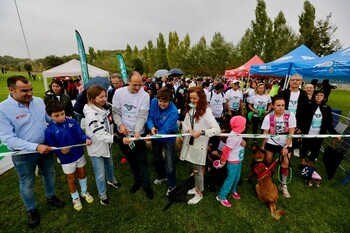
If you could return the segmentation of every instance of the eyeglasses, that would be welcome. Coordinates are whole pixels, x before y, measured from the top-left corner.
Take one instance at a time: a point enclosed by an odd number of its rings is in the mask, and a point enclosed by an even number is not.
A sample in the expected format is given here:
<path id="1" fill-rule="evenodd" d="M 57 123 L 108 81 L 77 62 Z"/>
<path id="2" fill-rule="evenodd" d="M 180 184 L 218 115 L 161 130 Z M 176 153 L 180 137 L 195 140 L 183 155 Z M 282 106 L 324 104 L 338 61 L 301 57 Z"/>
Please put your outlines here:
<path id="1" fill-rule="evenodd" d="M 239 83 L 232 83 L 235 85 L 239 85 Z"/>

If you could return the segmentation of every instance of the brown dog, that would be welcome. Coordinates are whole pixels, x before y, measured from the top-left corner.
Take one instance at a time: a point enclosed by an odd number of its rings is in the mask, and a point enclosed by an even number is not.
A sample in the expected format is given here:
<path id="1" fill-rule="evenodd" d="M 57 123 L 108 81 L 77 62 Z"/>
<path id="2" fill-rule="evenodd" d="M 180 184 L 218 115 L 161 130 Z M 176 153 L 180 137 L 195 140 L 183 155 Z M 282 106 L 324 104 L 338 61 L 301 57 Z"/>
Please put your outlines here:
<path id="1" fill-rule="evenodd" d="M 256 188 L 257 195 L 259 199 L 263 202 L 268 204 L 271 212 L 271 216 L 276 220 L 278 220 L 285 214 L 285 210 L 277 210 L 276 205 L 278 198 L 278 191 L 276 185 L 272 182 L 271 173 L 262 162 L 254 166 L 254 172 L 256 176 L 257 181 Z M 265 154 L 264 150 L 263 150 L 256 145 L 253 145 L 252 151 L 253 155 L 253 160 L 260 160 L 264 158 Z"/>

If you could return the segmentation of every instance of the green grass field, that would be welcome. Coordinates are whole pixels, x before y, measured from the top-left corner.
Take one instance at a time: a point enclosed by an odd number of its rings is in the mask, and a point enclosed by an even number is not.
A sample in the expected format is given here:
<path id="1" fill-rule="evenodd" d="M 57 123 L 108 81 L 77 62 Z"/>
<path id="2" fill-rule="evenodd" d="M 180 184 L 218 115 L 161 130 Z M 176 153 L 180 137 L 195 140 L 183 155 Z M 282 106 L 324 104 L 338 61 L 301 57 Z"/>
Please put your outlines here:
<path id="1" fill-rule="evenodd" d="M 112 203 L 108 206 L 102 206 L 99 202 L 93 173 L 90 160 L 87 155 L 87 168 L 89 191 L 95 197 L 95 202 L 91 204 L 83 203 L 83 208 L 79 213 L 73 209 L 65 177 L 59 164 L 56 164 L 56 194 L 67 203 L 64 209 L 56 209 L 46 204 L 42 179 L 36 179 L 35 192 L 41 216 L 41 224 L 32 232 L 299 232 L 317 233 L 322 232 L 349 232 L 350 226 L 350 184 L 342 186 L 341 183 L 346 176 L 339 168 L 333 180 L 327 180 L 321 154 L 316 165 L 319 173 L 323 178 L 320 188 L 305 186 L 298 167 L 299 161 L 297 157 L 293 157 L 291 161 L 292 173 L 292 180 L 288 185 L 292 198 L 288 200 L 280 195 L 277 205 L 277 209 L 285 209 L 286 215 L 276 222 L 270 215 L 268 207 L 257 199 L 255 192 L 254 183 L 249 183 L 246 179 L 249 174 L 251 160 L 249 146 L 246 151 L 242 169 L 243 184 L 237 187 L 242 199 L 238 200 L 229 199 L 233 205 L 230 209 L 224 207 L 215 200 L 216 193 L 205 190 L 203 200 L 193 207 L 183 203 L 174 204 L 165 213 L 162 209 L 168 202 L 165 196 L 166 185 L 151 185 L 155 193 L 155 198 L 149 201 L 142 189 L 132 195 L 128 191 L 132 183 L 132 176 L 128 164 L 120 164 L 121 154 L 117 145 L 113 145 L 113 158 L 116 178 L 122 182 L 121 188 L 117 190 L 109 186 L 107 193 Z M 19 193 L 18 176 L 13 168 L 0 176 L 0 208 L 1 212 L 0 227 L 0 232 L 26 232 L 30 229 L 24 225 L 27 219 L 24 206 Z M 332 90 L 330 105 L 334 108 L 341 109 L 347 113 L 350 103 L 347 91 Z M 178 183 L 188 177 L 191 171 L 190 164 L 177 160 L 177 175 Z M 6 78 L 0 75 L 0 100 L 7 98 Z M 37 81 L 33 83 L 35 96 L 44 96 L 43 82 Z M 148 159 L 150 166 L 152 183 L 156 177 L 152 161 L 152 154 L 148 150 Z M 274 183 L 278 183 L 276 171 L 273 178 Z"/>

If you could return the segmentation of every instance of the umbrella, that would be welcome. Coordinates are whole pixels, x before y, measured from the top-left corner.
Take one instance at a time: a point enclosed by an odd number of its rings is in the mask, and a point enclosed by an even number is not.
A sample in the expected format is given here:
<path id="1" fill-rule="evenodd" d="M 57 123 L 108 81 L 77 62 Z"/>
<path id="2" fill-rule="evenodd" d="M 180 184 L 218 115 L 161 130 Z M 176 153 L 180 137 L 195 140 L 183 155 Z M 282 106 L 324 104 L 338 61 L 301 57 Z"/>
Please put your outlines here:
<path id="1" fill-rule="evenodd" d="M 184 74 L 184 73 L 181 69 L 177 68 L 173 68 L 175 69 L 171 69 L 168 73 L 168 76 L 180 76 Z"/>
<path id="2" fill-rule="evenodd" d="M 159 69 L 161 70 L 157 70 L 154 74 L 155 77 L 162 77 L 167 76 L 169 71 L 165 69 Z"/>
<path id="3" fill-rule="evenodd" d="M 98 85 L 102 87 L 106 90 L 107 90 L 110 85 L 110 82 L 108 78 L 104 77 L 97 76 L 97 77 L 89 79 L 87 83 L 84 86 L 85 89 L 87 89 L 92 86 L 94 85 Z"/>

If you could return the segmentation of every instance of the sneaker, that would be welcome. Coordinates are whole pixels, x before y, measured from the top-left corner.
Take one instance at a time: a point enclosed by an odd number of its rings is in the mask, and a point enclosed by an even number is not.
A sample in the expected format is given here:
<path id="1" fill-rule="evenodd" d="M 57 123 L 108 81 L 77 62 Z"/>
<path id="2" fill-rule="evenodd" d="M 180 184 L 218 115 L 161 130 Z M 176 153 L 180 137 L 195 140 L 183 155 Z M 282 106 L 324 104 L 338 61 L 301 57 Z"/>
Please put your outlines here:
<path id="1" fill-rule="evenodd" d="M 175 187 L 170 187 L 167 189 L 166 196 L 169 196 L 170 192 L 171 192 L 175 189 L 176 185 Z"/>
<path id="2" fill-rule="evenodd" d="M 94 199 L 90 194 L 89 192 L 84 192 L 86 193 L 81 193 L 81 197 L 83 197 L 86 201 L 87 203 L 91 204 L 94 200 Z"/>
<path id="3" fill-rule="evenodd" d="M 80 211 L 82 208 L 83 207 L 81 203 L 80 198 L 77 198 L 73 200 L 73 206 L 75 210 Z"/>
<path id="4" fill-rule="evenodd" d="M 291 197 L 288 191 L 287 186 L 286 184 L 280 184 L 278 187 L 281 192 L 282 190 L 282 194 L 285 198 L 289 198 Z"/>
<path id="5" fill-rule="evenodd" d="M 203 195 L 201 196 L 196 193 L 194 197 L 188 201 L 188 204 L 191 205 L 197 204 L 201 199 L 202 201 Z"/>
<path id="6" fill-rule="evenodd" d="M 300 149 L 294 149 L 293 152 L 294 156 L 299 157 L 300 157 Z"/>
<path id="7" fill-rule="evenodd" d="M 131 194 L 136 193 L 136 191 L 142 186 L 141 182 L 140 184 L 136 183 L 134 183 L 130 189 L 130 193 L 133 193 Z"/>
<path id="8" fill-rule="evenodd" d="M 27 212 L 28 217 L 28 221 L 27 223 L 30 228 L 33 228 L 40 224 L 40 215 L 37 209 L 33 209 L 35 210 L 31 210 Z"/>
<path id="9" fill-rule="evenodd" d="M 231 204 L 227 199 L 225 200 L 220 199 L 217 195 L 216 198 L 217 201 L 220 201 L 221 204 L 226 207 L 231 207 L 232 205 Z"/>
<path id="10" fill-rule="evenodd" d="M 113 186 L 115 188 L 120 188 L 121 184 L 121 183 L 116 180 L 112 180 L 114 181 L 107 181 L 107 184 Z"/>
<path id="11" fill-rule="evenodd" d="M 195 188 L 191 188 L 193 189 L 188 190 L 187 194 L 190 195 L 194 195 L 198 193 L 196 191 Z"/>
<path id="12" fill-rule="evenodd" d="M 107 196 L 103 196 L 105 197 L 100 197 L 100 203 L 103 205 L 109 205 L 109 200 Z"/>
<path id="13" fill-rule="evenodd" d="M 53 197 L 47 198 L 47 204 L 49 204 L 59 208 L 61 208 L 65 206 L 65 203 L 57 198 L 56 195 L 51 196 Z"/>
<path id="14" fill-rule="evenodd" d="M 152 189 L 150 186 L 145 188 L 144 189 L 146 193 L 147 198 L 151 200 L 154 198 L 154 194 Z"/>
<path id="15" fill-rule="evenodd" d="M 168 180 L 166 179 L 168 178 L 161 178 L 163 179 L 158 179 L 154 180 L 154 184 L 157 185 L 159 185 Z"/>
<path id="16" fill-rule="evenodd" d="M 240 195 L 236 192 L 235 192 L 231 194 L 233 195 L 232 196 L 236 199 L 241 199 Z"/>

